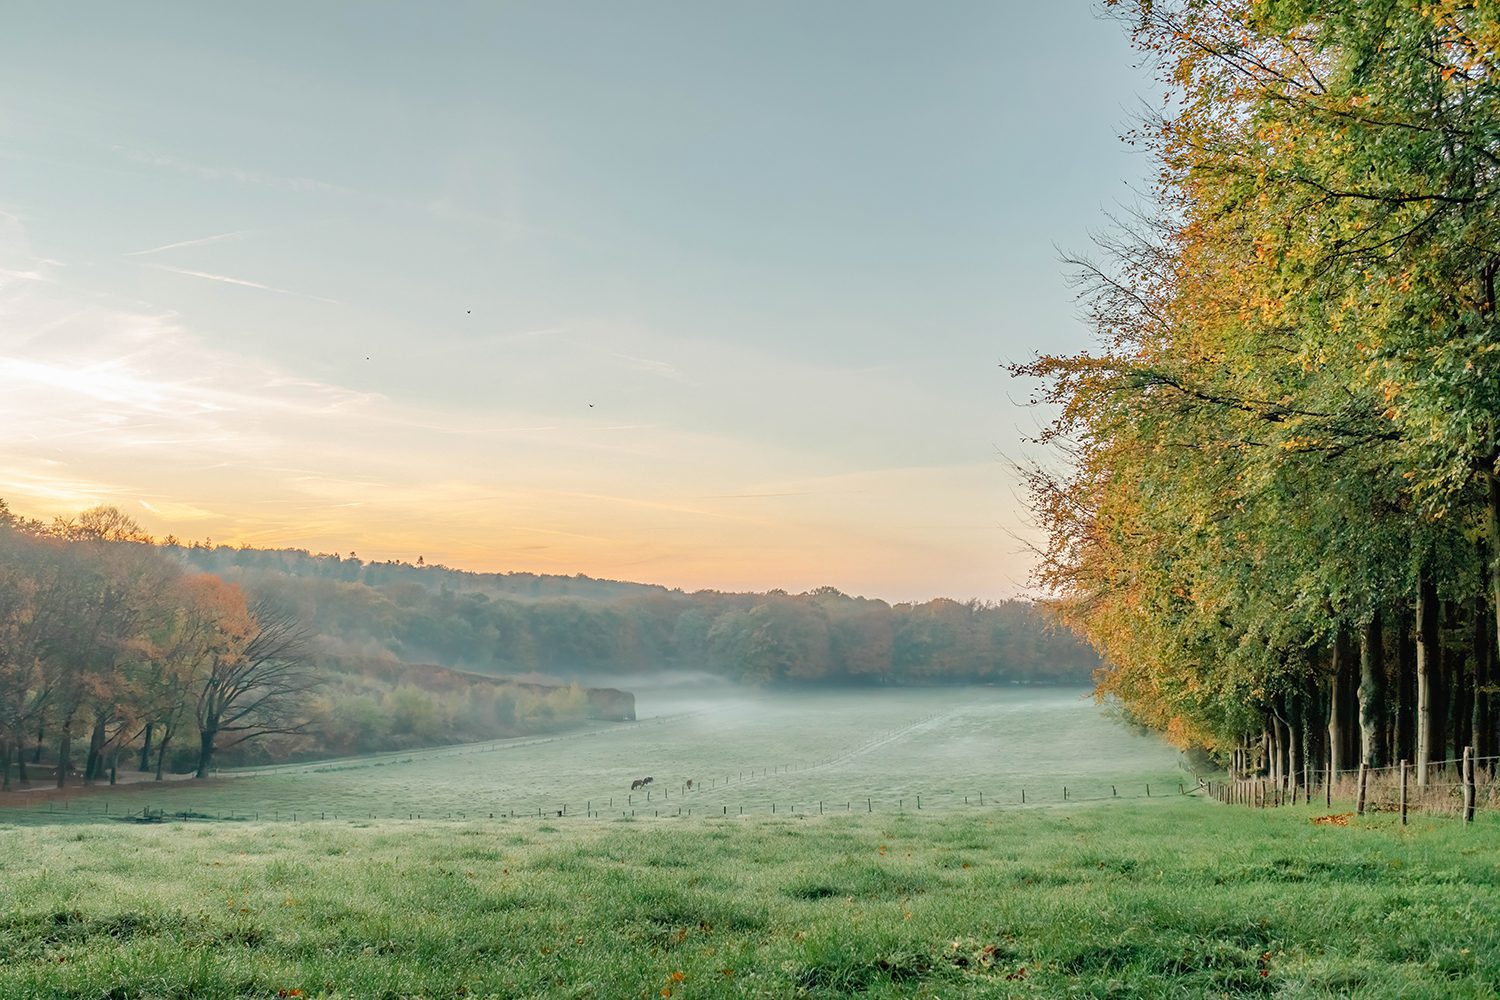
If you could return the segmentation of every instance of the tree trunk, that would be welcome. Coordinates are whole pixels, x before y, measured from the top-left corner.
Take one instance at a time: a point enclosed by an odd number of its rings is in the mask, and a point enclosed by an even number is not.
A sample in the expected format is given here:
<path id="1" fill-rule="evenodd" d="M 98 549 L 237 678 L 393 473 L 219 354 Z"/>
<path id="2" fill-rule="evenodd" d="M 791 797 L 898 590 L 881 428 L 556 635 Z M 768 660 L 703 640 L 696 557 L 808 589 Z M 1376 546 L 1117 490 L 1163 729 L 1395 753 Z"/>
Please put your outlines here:
<path id="1" fill-rule="evenodd" d="M 1472 720 L 1471 718 L 1472 741 L 1477 758 L 1486 758 L 1494 755 L 1492 686 L 1494 682 L 1495 652 L 1492 640 L 1488 602 L 1482 595 L 1476 601 L 1475 615 L 1476 621 L 1474 659 Z M 1493 771 L 1493 761 L 1489 767 Z"/>
<path id="2" fill-rule="evenodd" d="M 1433 767 L 1439 772 L 1445 771 L 1447 763 L 1454 756 L 1450 753 L 1452 728 L 1450 724 L 1453 659 L 1444 642 L 1444 631 L 1451 618 L 1448 602 L 1439 600 L 1437 618 L 1438 623 L 1436 645 L 1434 656 L 1435 670 L 1433 682 Z"/>
<path id="3" fill-rule="evenodd" d="M 1436 698 L 1439 676 L 1441 651 L 1439 608 L 1435 585 L 1428 571 L 1424 569 L 1419 584 L 1416 615 L 1416 743 L 1415 766 L 1418 788 L 1424 788 L 1428 783 L 1432 762 L 1439 758 L 1441 723 L 1436 719 L 1441 705 Z"/>
<path id="4" fill-rule="evenodd" d="M 1311 790 L 1317 783 L 1318 774 L 1313 773 L 1322 768 L 1327 759 L 1324 746 L 1324 729 L 1318 722 L 1325 717 L 1322 695 L 1323 686 L 1316 678 L 1310 677 L 1305 681 L 1303 694 L 1304 718 L 1303 732 L 1304 744 L 1303 757 L 1307 788 Z"/>
<path id="5" fill-rule="evenodd" d="M 27 766 L 25 750 L 22 740 L 18 734 L 15 742 L 17 774 L 17 779 L 21 786 L 25 787 L 29 785 L 29 778 L 27 770 Z"/>
<path id="6" fill-rule="evenodd" d="M 164 733 L 158 747 L 155 774 L 155 781 L 163 781 L 164 762 L 168 747 L 174 732 L 174 728 L 169 726 Z"/>
<path id="7" fill-rule="evenodd" d="M 1489 634 L 1492 641 L 1488 643 L 1489 657 L 1488 681 L 1484 692 L 1485 712 L 1488 722 L 1482 737 L 1486 742 L 1486 749 L 1479 751 L 1481 755 L 1490 756 L 1500 752 L 1500 741 L 1497 741 L 1495 729 L 1496 723 L 1493 694 L 1488 688 L 1495 684 L 1497 669 L 1500 665 L 1500 476 L 1492 472 L 1489 478 L 1488 557 L 1489 603 L 1494 629 Z M 1492 461 L 1492 471 L 1500 462 L 1500 455 Z"/>
<path id="8" fill-rule="evenodd" d="M 200 748 L 198 764 L 195 775 L 196 780 L 206 778 L 215 748 L 215 732 L 204 730 L 200 736 Z"/>
<path id="9" fill-rule="evenodd" d="M 1302 715 L 1302 698 L 1295 692 L 1285 697 L 1287 708 L 1287 767 L 1290 786 L 1294 788 L 1302 783 L 1301 743 L 1303 722 Z"/>
<path id="10" fill-rule="evenodd" d="M 1355 668 L 1352 652 L 1345 633 L 1341 630 L 1333 646 L 1333 666 L 1329 687 L 1330 693 L 1328 733 L 1329 740 L 1330 780 L 1337 780 L 1339 772 L 1350 769 L 1354 762 L 1354 755 L 1351 751 L 1353 705 L 1351 704 L 1354 685 Z"/>
<path id="11" fill-rule="evenodd" d="M 93 783 L 102 771 L 103 762 L 101 753 L 105 735 L 105 718 L 102 712 L 96 716 L 91 732 L 89 748 L 86 760 L 84 780 L 86 785 Z"/>
<path id="12" fill-rule="evenodd" d="M 65 725 L 59 743 L 59 750 L 56 774 L 56 787 L 61 788 L 65 786 L 67 774 L 70 766 L 71 752 L 71 725 Z"/>
<path id="13" fill-rule="evenodd" d="M 1462 660 L 1456 655 L 1452 657 L 1453 668 L 1450 674 L 1452 710 L 1451 720 L 1455 757 L 1459 756 L 1463 747 L 1472 746 L 1472 717 L 1474 702 L 1473 680 L 1478 669 L 1476 662 L 1480 650 L 1475 645 L 1470 651 L 1470 656 Z"/>
<path id="14" fill-rule="evenodd" d="M 1417 700 L 1416 661 L 1416 649 L 1413 618 L 1410 610 L 1402 611 L 1398 632 L 1396 711 L 1396 721 L 1393 760 L 1416 760 L 1415 720 Z"/>
<path id="15" fill-rule="evenodd" d="M 152 746 L 153 732 L 154 723 L 147 722 L 144 729 L 144 741 L 140 756 L 138 771 L 144 772 L 148 770 Z"/>
<path id="16" fill-rule="evenodd" d="M 1361 746 L 1359 723 L 1359 696 L 1358 692 L 1360 667 L 1358 642 L 1354 635 L 1345 632 L 1342 637 L 1343 650 L 1342 657 L 1346 666 L 1342 674 L 1344 687 L 1342 696 L 1344 716 L 1342 730 L 1345 740 L 1343 759 L 1347 762 L 1348 769 L 1352 771 L 1357 769 L 1360 760 Z"/>
<path id="17" fill-rule="evenodd" d="M 8 737 L 0 742 L 0 791 L 11 791 L 10 765 L 12 742 Z"/>
<path id="18" fill-rule="evenodd" d="M 1359 719 L 1361 738 L 1361 760 L 1368 767 L 1380 767 L 1384 765 L 1386 704 L 1386 683 L 1381 618 L 1378 611 L 1362 630 L 1360 642 L 1360 681 L 1358 689 Z"/>
<path id="19" fill-rule="evenodd" d="M 39 764 L 43 751 L 45 735 L 45 729 L 44 725 L 39 725 L 34 749 L 32 759 L 32 764 Z"/>

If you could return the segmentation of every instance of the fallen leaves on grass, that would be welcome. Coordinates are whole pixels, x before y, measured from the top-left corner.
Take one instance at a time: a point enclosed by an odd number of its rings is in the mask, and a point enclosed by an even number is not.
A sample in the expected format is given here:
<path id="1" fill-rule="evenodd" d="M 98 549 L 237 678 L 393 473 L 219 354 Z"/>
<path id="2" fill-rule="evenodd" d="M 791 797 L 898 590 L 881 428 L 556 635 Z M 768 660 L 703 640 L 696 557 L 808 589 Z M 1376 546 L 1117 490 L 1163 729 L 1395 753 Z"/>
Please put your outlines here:
<path id="1" fill-rule="evenodd" d="M 1347 827 L 1354 813 L 1343 813 L 1341 814 L 1333 814 L 1312 818 L 1313 825 Z"/>

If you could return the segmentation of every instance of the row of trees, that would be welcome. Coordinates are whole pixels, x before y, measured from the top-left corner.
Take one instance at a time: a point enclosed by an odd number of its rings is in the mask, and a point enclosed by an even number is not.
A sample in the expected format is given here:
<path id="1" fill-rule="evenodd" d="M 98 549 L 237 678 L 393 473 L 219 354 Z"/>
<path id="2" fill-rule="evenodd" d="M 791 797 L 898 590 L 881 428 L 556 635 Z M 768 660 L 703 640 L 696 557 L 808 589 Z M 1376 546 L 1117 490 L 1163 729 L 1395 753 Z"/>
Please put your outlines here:
<path id="1" fill-rule="evenodd" d="M 1145 120 L 1130 139 L 1152 150 L 1160 167 L 1155 203 L 1105 240 L 1100 261 L 1076 261 L 1102 347 L 1086 355 L 1041 358 L 1014 371 L 1041 379 L 1060 415 L 1044 437 L 1065 452 L 1066 470 L 1032 469 L 1033 496 L 1051 538 L 1041 572 L 1067 620 L 1106 656 L 1100 689 L 1179 742 L 1226 749 L 1261 742 L 1274 773 L 1413 759 L 1419 779 L 1465 744 L 1496 754 L 1495 672 L 1500 584 L 1500 332 L 1496 291 L 1500 265 L 1500 9 L 1452 0 L 1311 3 L 1306 0 L 1139 0 L 1113 3 L 1170 92 L 1164 115 Z"/>
<path id="2" fill-rule="evenodd" d="M 82 766 L 85 783 L 113 773 L 121 756 L 138 754 L 141 770 L 154 763 L 159 778 L 171 748 L 187 738 L 195 744 L 197 776 L 203 777 L 219 750 L 271 734 L 300 732 L 306 724 L 302 695 L 317 683 L 305 655 L 308 635 L 293 615 L 266 602 L 248 602 L 240 589 L 210 575 L 190 574 L 152 545 L 136 523 L 110 507 L 47 524 L 19 520 L 0 500 L 0 774 L 8 790 L 13 761 L 23 782 L 49 742 L 56 750 L 56 783 L 63 787 L 76 760 L 76 740 L 88 740 Z"/>
<path id="3" fill-rule="evenodd" d="M 1053 630 L 1045 610 L 1027 602 L 982 603 L 938 599 L 920 604 L 901 604 L 851 597 L 828 587 L 795 596 L 778 591 L 763 594 L 689 593 L 639 585 L 542 577 L 542 592 L 553 592 L 571 580 L 588 596 L 530 599 L 490 585 L 497 577 L 440 569 L 399 573 L 386 564 L 368 564 L 357 580 L 342 580 L 327 560 L 251 550 L 196 548 L 172 549 L 192 568 L 210 566 L 257 589 L 273 587 L 319 635 L 338 642 L 349 656 L 388 655 L 407 662 L 429 661 L 485 673 L 540 673 L 568 677 L 630 675 L 673 669 L 711 672 L 744 683 L 819 682 L 881 684 L 965 682 L 1082 682 L 1088 679 L 1098 659 L 1071 635 Z"/>

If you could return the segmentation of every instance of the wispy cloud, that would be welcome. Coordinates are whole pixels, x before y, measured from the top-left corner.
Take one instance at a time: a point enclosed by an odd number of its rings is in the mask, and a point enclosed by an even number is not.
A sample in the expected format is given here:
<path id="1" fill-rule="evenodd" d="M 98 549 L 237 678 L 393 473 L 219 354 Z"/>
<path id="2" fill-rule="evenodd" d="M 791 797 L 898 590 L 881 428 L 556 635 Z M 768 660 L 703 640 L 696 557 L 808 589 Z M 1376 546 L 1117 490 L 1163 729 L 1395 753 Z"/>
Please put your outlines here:
<path id="1" fill-rule="evenodd" d="M 180 248 L 214 243 L 226 240 L 238 238 L 246 234 L 247 230 L 240 230 L 204 237 L 174 242 L 155 247 L 126 253 L 122 256 L 140 256 L 149 255 Z"/>
<path id="2" fill-rule="evenodd" d="M 989 593 L 982 579 L 1003 579 L 1012 556 L 971 526 L 982 522 L 997 491 L 995 467 L 865 469 L 854 459 L 680 420 L 641 404 L 652 392 L 598 397 L 599 406 L 498 391 L 469 401 L 445 391 L 452 358 L 423 378 L 381 380 L 360 354 L 359 366 L 289 369 L 255 356 L 254 348 L 199 336 L 173 311 L 76 286 L 88 273 L 56 272 L 29 249 L 18 221 L 0 218 L 0 268 L 53 275 L 56 280 L 0 282 L 0 495 L 30 516 L 70 515 L 91 504 L 112 503 L 137 513 L 152 531 L 324 551 L 357 549 L 365 558 L 417 557 L 477 568 L 563 573 L 642 572 L 667 585 L 726 589 L 805 588 L 824 583 L 891 596 L 955 590 Z M 710 349 L 632 329 L 592 331 L 583 325 L 513 328 L 490 336 L 514 344 L 490 347 L 491 358 L 544 383 L 553 375 L 593 380 L 578 393 L 617 386 L 623 364 L 657 378 L 681 378 L 677 358 L 720 398 L 752 364 L 743 357 L 730 366 Z M 304 294 L 242 277 L 136 261 L 143 267 L 273 294 Z M 757 372 L 758 384 L 784 384 L 786 372 Z M 799 374 L 798 392 L 812 398 L 813 375 Z M 952 566 L 974 566 L 970 577 L 953 578 Z M 934 527 L 932 510 L 952 513 Z M 461 364 L 484 371 L 477 356 Z M 407 345 L 407 359 L 428 353 Z"/>
<path id="3" fill-rule="evenodd" d="M 146 266 L 171 273 L 291 296 L 319 301 L 332 304 L 342 304 L 337 300 L 316 295 L 272 286 L 246 279 L 158 264 L 147 264 Z"/>
<path id="4" fill-rule="evenodd" d="M 758 499 L 767 498 L 780 498 L 814 496 L 821 494 L 811 491 L 801 491 L 799 492 L 783 492 L 747 493 L 708 495 L 699 497 L 695 499 L 708 500 Z"/>
<path id="5" fill-rule="evenodd" d="M 687 382 L 686 376 L 674 365 L 665 361 L 634 356 L 617 352 L 612 352 L 612 356 L 621 359 L 631 369 L 655 375 L 672 381 Z"/>
<path id="6" fill-rule="evenodd" d="M 115 152 L 134 163 L 165 168 L 211 180 L 223 180 L 249 185 L 272 187 L 295 192 L 337 192 L 346 190 L 338 185 L 307 177 L 291 177 L 231 166 L 205 165 L 170 154 L 150 152 L 117 145 L 112 147 Z"/>

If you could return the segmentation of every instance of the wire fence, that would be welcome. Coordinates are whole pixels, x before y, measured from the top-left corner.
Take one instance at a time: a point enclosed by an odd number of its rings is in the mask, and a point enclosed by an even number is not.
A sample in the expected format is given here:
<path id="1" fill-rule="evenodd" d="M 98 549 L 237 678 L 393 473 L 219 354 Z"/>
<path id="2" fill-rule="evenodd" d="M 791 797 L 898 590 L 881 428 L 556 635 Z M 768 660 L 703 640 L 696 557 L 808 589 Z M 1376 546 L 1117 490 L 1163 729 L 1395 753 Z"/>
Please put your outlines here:
<path id="1" fill-rule="evenodd" d="M 263 810 L 228 808 L 173 808 L 151 805 L 123 810 L 118 802 L 71 799 L 39 801 L 25 811 L 31 815 L 44 814 L 60 819 L 108 819 L 138 823 L 210 821 L 217 822 L 302 822 L 374 820 L 489 820 L 604 819 L 775 816 L 800 817 L 818 815 L 1010 810 L 1080 803 L 1174 798 L 1196 794 L 1200 789 L 1197 784 L 1181 781 L 1160 783 L 1024 786 L 1008 792 L 944 793 L 889 797 L 845 797 L 840 800 L 755 798 L 733 803 L 708 801 L 680 788 L 675 800 L 669 790 L 660 794 L 615 796 L 575 803 L 523 807 L 479 804 L 468 810 L 425 810 L 392 808 L 358 811 L 309 808 Z"/>
<path id="2" fill-rule="evenodd" d="M 1277 778 L 1258 776 L 1203 780 L 1204 792 L 1222 803 L 1260 808 L 1318 804 L 1330 809 L 1351 805 L 1355 814 L 1395 813 L 1404 824 L 1410 812 L 1441 818 L 1456 818 L 1471 823 L 1477 810 L 1500 808 L 1500 756 L 1477 756 L 1467 747 L 1460 757 L 1433 761 L 1422 768 L 1407 761 L 1379 767 L 1365 765 L 1339 770 L 1309 768 Z"/>

